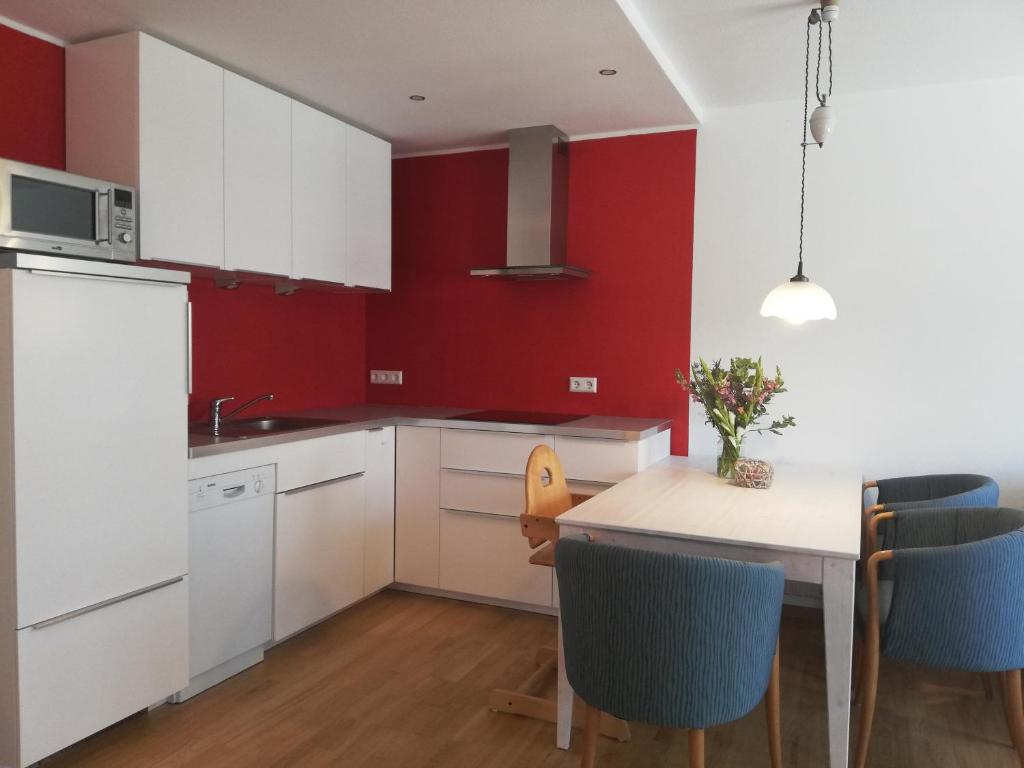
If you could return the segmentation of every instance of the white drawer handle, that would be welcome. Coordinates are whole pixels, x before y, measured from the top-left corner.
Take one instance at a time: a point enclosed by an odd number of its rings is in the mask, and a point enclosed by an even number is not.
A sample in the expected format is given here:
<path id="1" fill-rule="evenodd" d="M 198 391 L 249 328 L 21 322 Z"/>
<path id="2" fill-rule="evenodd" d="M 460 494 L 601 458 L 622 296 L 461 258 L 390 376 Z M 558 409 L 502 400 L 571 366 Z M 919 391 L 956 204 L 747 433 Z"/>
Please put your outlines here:
<path id="1" fill-rule="evenodd" d="M 163 588 L 183 581 L 184 576 L 179 576 L 174 578 L 109 599 L 30 625 L 30 629 L 42 629 L 86 614 Z"/>
<path id="2" fill-rule="evenodd" d="M 282 495 L 291 495 L 315 489 L 332 484 L 350 480 L 363 476 L 365 471 L 359 472 L 331 479 L 284 491 Z"/>
<path id="3" fill-rule="evenodd" d="M 518 514 L 508 514 L 488 512 L 474 510 L 451 508 L 441 508 L 442 510 L 453 514 L 479 516 L 489 518 L 493 518 L 509 520 L 518 520 Z"/>

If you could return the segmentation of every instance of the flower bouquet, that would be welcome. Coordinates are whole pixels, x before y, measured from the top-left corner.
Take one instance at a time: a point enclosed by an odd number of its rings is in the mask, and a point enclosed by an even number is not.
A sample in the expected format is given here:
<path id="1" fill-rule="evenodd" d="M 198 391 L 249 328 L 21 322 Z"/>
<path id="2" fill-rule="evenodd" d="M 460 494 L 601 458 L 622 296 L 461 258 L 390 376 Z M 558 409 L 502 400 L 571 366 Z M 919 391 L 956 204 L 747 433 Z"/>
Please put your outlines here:
<path id="1" fill-rule="evenodd" d="M 718 431 L 722 444 L 722 451 L 717 463 L 717 472 L 720 477 L 731 477 L 735 464 L 740 457 L 743 439 L 749 433 L 761 433 L 766 431 L 779 435 L 784 428 L 795 426 L 795 418 L 788 415 L 772 421 L 769 426 L 757 427 L 759 420 L 767 415 L 767 406 L 775 395 L 785 392 L 782 374 L 777 366 L 775 378 L 766 377 L 761 359 L 732 358 L 727 369 L 717 360 L 710 366 L 702 357 L 691 365 L 689 378 L 677 368 L 675 375 L 680 386 L 689 393 L 693 402 L 701 404 L 706 411 L 706 421 Z"/>

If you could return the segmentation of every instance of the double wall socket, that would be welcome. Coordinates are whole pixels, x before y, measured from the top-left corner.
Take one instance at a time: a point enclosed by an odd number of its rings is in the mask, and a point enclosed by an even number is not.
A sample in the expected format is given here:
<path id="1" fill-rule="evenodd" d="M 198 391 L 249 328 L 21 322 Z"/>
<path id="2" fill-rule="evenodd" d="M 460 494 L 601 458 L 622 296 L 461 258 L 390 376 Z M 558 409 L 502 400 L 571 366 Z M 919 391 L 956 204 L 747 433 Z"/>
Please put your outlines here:
<path id="1" fill-rule="evenodd" d="M 377 370 L 371 370 L 370 375 L 370 384 L 402 385 L 403 382 L 403 375 L 402 371 Z"/>
<path id="2" fill-rule="evenodd" d="M 569 382 L 569 391 L 576 393 L 596 393 L 598 381 L 596 377 L 570 377 Z"/>

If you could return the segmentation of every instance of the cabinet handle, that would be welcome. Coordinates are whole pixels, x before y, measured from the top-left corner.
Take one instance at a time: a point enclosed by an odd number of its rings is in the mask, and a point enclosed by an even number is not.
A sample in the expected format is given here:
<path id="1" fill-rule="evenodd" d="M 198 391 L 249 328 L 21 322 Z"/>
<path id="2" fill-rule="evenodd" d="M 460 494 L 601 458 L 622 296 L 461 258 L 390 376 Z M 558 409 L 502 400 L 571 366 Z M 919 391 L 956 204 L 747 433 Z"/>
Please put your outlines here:
<path id="1" fill-rule="evenodd" d="M 342 482 L 361 477 L 366 473 L 364 471 L 359 472 L 311 484 L 283 492 L 283 495 L 291 495 L 315 489 L 329 485 Z"/>
<path id="2" fill-rule="evenodd" d="M 518 519 L 518 515 L 512 515 L 500 513 L 479 511 L 480 510 L 472 510 L 452 508 L 445 508 L 441 507 L 442 511 L 460 515 L 467 515 L 510 520 L 514 520 Z"/>
<path id="3" fill-rule="evenodd" d="M 92 612 L 163 588 L 184 581 L 184 576 L 178 576 L 137 590 L 59 615 L 55 617 L 30 625 L 31 629 L 42 629 Z"/>

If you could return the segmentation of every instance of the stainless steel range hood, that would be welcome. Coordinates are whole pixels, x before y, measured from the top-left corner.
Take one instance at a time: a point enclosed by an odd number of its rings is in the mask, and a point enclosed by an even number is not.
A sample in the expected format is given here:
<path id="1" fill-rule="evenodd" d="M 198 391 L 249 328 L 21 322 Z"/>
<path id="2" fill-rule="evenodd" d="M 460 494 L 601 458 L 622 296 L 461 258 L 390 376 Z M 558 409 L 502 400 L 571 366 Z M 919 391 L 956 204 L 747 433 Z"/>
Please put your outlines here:
<path id="1" fill-rule="evenodd" d="M 568 137 L 554 125 L 509 130 L 508 206 L 506 259 L 504 265 L 471 269 L 470 274 L 476 276 L 527 279 L 587 278 L 588 270 L 566 264 L 566 249 L 568 198 L 569 147 Z"/>

